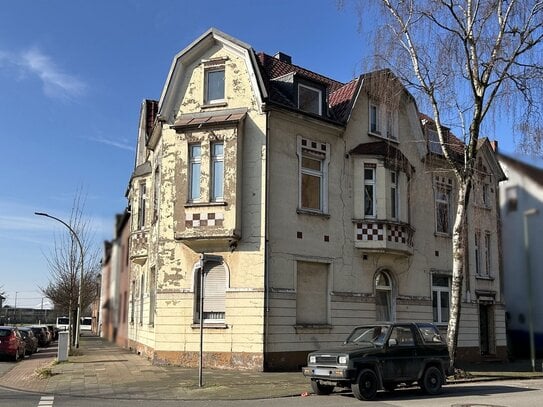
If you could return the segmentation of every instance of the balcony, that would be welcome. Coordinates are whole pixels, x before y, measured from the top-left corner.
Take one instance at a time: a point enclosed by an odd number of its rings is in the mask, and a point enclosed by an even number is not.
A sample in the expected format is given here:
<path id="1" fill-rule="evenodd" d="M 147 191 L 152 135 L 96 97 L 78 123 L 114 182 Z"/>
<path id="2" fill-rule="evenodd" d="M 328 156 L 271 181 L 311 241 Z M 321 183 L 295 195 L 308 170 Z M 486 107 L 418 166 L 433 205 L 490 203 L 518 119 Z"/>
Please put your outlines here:
<path id="1" fill-rule="evenodd" d="M 354 220 L 355 238 L 355 248 L 361 249 L 365 252 L 372 252 L 385 253 L 403 256 L 411 256 L 413 253 L 413 240 L 414 230 L 409 224 L 385 220 Z"/>
<path id="2" fill-rule="evenodd" d="M 138 230 L 131 233 L 130 238 L 130 247 L 129 251 L 130 255 L 130 260 L 137 264 L 141 265 L 145 263 L 147 259 L 148 255 L 148 232 L 145 230 Z"/>

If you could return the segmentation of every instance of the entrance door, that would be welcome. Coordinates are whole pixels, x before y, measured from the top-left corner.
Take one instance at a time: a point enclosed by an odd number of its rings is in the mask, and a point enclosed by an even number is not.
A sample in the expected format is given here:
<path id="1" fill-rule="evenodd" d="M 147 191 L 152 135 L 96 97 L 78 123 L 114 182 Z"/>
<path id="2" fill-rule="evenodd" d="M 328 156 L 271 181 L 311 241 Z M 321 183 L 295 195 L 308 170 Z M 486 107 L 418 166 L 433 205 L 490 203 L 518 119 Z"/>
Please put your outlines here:
<path id="1" fill-rule="evenodd" d="M 493 310 L 491 305 L 484 304 L 480 304 L 479 307 L 480 343 L 480 347 L 481 355 L 487 355 L 495 353 L 495 348 L 494 344 L 495 340 L 494 335 L 494 325 Z"/>

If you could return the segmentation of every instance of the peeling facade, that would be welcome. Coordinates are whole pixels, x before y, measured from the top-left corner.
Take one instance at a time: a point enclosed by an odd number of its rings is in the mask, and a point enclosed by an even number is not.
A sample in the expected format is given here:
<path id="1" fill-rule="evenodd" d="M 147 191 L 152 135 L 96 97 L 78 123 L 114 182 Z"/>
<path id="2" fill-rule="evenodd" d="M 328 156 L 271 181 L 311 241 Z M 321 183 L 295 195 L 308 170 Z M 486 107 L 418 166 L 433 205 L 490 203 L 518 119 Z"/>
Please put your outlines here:
<path id="1" fill-rule="evenodd" d="M 341 342 L 354 325 L 379 321 L 434 321 L 446 330 L 452 264 L 450 228 L 454 209 L 455 180 L 439 151 L 431 143 L 431 120 L 421 119 L 412 98 L 387 71 L 366 74 L 344 84 L 292 64 L 289 56 L 257 54 L 247 45 L 212 28 L 175 57 L 160 100 L 142 103 L 135 169 L 128 190 L 131 213 L 130 259 L 129 346 L 158 363 L 197 366 L 200 349 L 200 321 L 203 325 L 204 366 L 256 370 L 285 370 L 302 366 L 307 352 Z M 505 321 L 501 289 L 499 247 L 490 246 L 483 277 L 471 265 L 465 283 L 459 354 L 477 360 L 483 352 L 496 358 L 505 356 Z M 481 144 L 480 160 L 486 201 L 482 212 L 473 206 L 472 215 L 481 221 L 478 234 L 496 236 L 498 232 L 497 199 L 494 195 L 503 176 L 488 142 Z M 477 257 L 486 246 L 477 240 Z M 401 95 L 390 101 L 387 94 Z M 474 253 L 474 242 L 467 250 Z"/>

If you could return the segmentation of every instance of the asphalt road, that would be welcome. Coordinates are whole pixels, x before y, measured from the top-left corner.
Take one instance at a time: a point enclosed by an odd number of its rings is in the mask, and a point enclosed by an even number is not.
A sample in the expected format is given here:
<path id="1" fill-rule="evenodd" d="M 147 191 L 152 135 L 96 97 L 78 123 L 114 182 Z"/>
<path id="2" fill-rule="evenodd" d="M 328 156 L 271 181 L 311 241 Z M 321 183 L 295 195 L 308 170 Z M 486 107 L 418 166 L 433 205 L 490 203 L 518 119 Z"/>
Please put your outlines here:
<path id="1" fill-rule="evenodd" d="M 357 400 L 349 392 L 335 393 L 330 396 L 315 396 L 257 400 L 207 401 L 153 400 L 126 400 L 99 398 L 77 398 L 58 395 L 53 396 L 13 391 L 0 387 L 0 406 L 21 407 L 36 407 L 41 406 L 64 407 L 92 407 L 96 406 L 105 407 L 214 407 L 258 407 L 262 406 L 277 407 L 326 407 L 330 406 L 339 407 L 359 406 L 388 407 L 491 407 L 540 407 L 543 403 L 543 380 L 512 380 L 450 385 L 445 387 L 443 394 L 436 397 L 429 397 L 422 394 L 419 389 L 402 389 L 389 393 L 379 393 L 377 400 L 370 402 L 362 402 Z"/>

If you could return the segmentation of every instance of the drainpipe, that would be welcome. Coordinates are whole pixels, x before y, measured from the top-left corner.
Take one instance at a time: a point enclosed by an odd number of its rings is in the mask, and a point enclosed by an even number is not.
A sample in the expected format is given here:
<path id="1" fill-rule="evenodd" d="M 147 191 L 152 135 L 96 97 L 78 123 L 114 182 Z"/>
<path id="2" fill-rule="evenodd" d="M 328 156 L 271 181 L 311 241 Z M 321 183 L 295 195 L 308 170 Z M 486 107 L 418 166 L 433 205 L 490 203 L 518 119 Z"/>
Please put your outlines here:
<path id="1" fill-rule="evenodd" d="M 269 186 L 269 125 L 270 113 L 269 109 L 266 113 L 265 156 L 265 211 L 264 221 L 265 223 L 264 234 L 265 232 L 264 241 L 264 271 L 265 275 L 264 300 L 265 311 L 264 316 L 264 331 L 263 335 L 264 345 L 264 356 L 263 360 L 264 364 L 264 370 L 266 369 L 267 363 L 268 337 L 269 325 L 269 258 L 268 260 L 269 252 Z"/>

